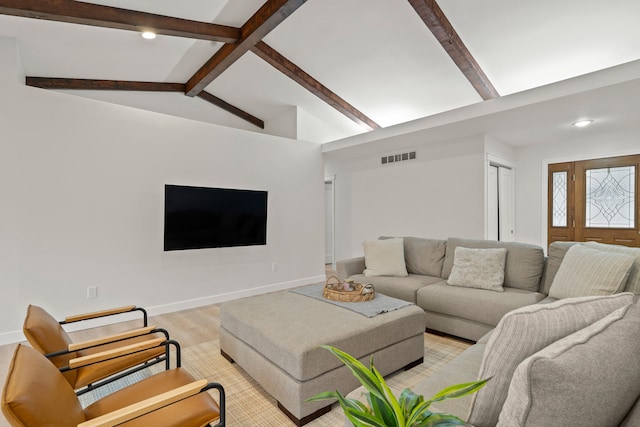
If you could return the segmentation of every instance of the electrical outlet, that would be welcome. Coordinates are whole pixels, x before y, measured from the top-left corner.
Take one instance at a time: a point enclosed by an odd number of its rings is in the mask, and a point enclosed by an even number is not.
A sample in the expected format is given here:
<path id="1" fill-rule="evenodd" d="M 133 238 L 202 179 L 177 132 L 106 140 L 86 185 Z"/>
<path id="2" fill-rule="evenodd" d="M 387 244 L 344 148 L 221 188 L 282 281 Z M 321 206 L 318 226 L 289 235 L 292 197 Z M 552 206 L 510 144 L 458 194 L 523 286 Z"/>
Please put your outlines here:
<path id="1" fill-rule="evenodd" d="M 97 286 L 89 286 L 87 289 L 87 299 L 97 298 Z"/>

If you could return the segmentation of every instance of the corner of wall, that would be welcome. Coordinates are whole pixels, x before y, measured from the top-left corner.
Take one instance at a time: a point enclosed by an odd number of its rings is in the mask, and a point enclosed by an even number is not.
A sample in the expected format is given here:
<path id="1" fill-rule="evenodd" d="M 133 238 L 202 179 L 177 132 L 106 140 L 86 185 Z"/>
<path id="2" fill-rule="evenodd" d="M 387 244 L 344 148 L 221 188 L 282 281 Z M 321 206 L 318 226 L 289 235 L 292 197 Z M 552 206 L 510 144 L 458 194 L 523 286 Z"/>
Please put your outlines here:
<path id="1" fill-rule="evenodd" d="M 7 85 L 15 86 L 11 83 L 23 84 L 25 80 L 25 73 L 21 58 L 17 41 L 15 39 L 0 37 L 0 65 L 0 85 L 9 84 Z"/>
<path id="2" fill-rule="evenodd" d="M 299 133 L 298 128 L 298 106 L 292 106 L 281 114 L 265 122 L 265 131 L 270 134 L 298 140 Z"/>

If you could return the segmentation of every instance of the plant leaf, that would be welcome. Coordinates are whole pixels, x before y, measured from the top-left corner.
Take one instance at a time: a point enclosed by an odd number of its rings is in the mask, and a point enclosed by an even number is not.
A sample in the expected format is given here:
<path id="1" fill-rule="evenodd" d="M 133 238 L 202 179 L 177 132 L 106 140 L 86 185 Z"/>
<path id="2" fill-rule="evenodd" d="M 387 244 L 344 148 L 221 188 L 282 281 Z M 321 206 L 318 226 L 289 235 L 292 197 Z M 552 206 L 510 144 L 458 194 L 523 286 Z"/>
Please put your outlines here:
<path id="1" fill-rule="evenodd" d="M 371 407 L 372 412 L 379 415 L 382 419 L 387 427 L 396 427 L 398 424 L 394 413 L 391 407 L 387 401 L 383 401 L 369 393 L 367 393 L 367 398 Z"/>
<path id="2" fill-rule="evenodd" d="M 356 427 L 362 426 L 381 427 L 388 427 L 384 421 L 374 415 L 354 410 L 350 408 L 345 410 L 345 414 L 354 425 Z"/>
<path id="3" fill-rule="evenodd" d="M 415 393 L 411 390 L 406 387 L 401 393 L 399 400 L 400 405 L 406 418 L 408 419 L 411 413 L 416 406 L 420 404 L 424 401 L 424 397 Z"/>
<path id="4" fill-rule="evenodd" d="M 448 427 L 463 426 L 467 426 L 469 425 L 459 418 L 453 415 L 437 413 L 433 413 L 433 414 L 421 423 L 420 424 L 410 425 L 412 427 Z"/>
<path id="5" fill-rule="evenodd" d="M 315 395 L 305 400 L 306 402 L 322 400 L 337 399 L 338 399 L 337 393 L 339 392 L 335 391 L 331 391 L 329 392 L 322 392 Z"/>
<path id="6" fill-rule="evenodd" d="M 375 375 L 378 381 L 383 388 L 384 394 L 386 397 L 385 401 L 390 407 L 394 416 L 395 420 L 395 424 L 388 427 L 404 427 L 406 426 L 404 414 L 402 409 L 398 401 L 386 383 L 384 379 L 377 369 L 373 366 L 371 366 L 371 370 Z"/>
<path id="7" fill-rule="evenodd" d="M 471 394 L 476 392 L 484 386 L 490 378 L 488 379 L 466 383 L 459 384 L 448 387 L 442 390 L 435 395 L 430 399 L 430 402 L 436 402 L 448 399 L 461 397 L 467 395 Z"/>
<path id="8" fill-rule="evenodd" d="M 322 345 L 321 347 L 330 351 L 350 369 L 353 374 L 369 392 L 383 400 L 385 399 L 384 390 L 378 379 L 372 371 L 368 369 L 359 361 L 352 356 L 334 347 L 327 345 Z"/>

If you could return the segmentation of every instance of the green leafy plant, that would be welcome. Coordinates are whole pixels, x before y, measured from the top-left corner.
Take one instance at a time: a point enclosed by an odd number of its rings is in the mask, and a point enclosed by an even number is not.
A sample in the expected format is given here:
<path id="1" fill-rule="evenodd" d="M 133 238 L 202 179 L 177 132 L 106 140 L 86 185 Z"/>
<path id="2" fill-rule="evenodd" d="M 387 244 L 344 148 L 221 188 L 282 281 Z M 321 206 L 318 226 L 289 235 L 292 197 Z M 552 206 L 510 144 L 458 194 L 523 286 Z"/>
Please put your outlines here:
<path id="1" fill-rule="evenodd" d="M 320 347 L 328 350 L 344 363 L 367 390 L 366 397 L 368 405 L 356 399 L 347 398 L 337 391 L 320 393 L 306 401 L 313 401 L 331 399 L 338 400 L 346 416 L 355 427 L 433 427 L 468 426 L 464 421 L 453 415 L 434 412 L 429 410 L 432 403 L 473 394 L 483 387 L 489 380 L 483 380 L 450 386 L 442 390 L 430 399 L 425 401 L 423 395 L 417 395 L 409 389 L 404 389 L 398 399 L 395 397 L 381 375 L 374 366 L 372 357 L 368 368 L 352 356 L 332 346 L 324 345 Z"/>

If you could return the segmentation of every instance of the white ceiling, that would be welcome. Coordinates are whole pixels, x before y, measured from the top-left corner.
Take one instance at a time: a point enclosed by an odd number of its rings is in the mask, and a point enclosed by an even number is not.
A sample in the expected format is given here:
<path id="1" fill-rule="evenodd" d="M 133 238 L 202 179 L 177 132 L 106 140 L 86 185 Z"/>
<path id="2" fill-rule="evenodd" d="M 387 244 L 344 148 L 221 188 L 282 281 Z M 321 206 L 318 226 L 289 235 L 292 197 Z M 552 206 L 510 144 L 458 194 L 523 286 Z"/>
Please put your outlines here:
<path id="1" fill-rule="evenodd" d="M 406 0 L 309 0 L 264 39 L 272 47 L 381 126 L 387 127 L 480 103 L 481 99 Z M 540 0 L 534 1 L 488 0 L 482 1 L 438 0 L 439 4 L 473 56 L 501 95 L 506 96 L 640 59 L 640 0 Z M 28 76 L 147 81 L 184 83 L 220 47 L 219 43 L 164 36 L 148 42 L 134 32 L 0 15 L 0 37 L 17 38 L 25 71 Z M 253 54 L 248 52 L 206 88 L 208 92 L 267 122 L 275 120 L 295 107 L 313 118 L 318 142 L 328 142 L 367 132 Z M 172 0 L 103 0 L 89 2 L 170 16 L 239 27 L 265 2 L 260 0 L 190 0 L 177 2 Z M 173 93 L 148 93 L 73 91 L 74 94 L 253 131 L 262 130 L 200 99 Z M 498 136 L 523 143 L 535 142 L 512 130 L 493 129 Z M 571 103 L 561 102 L 557 105 L 570 117 Z M 636 85 L 630 89 L 640 92 Z"/>

